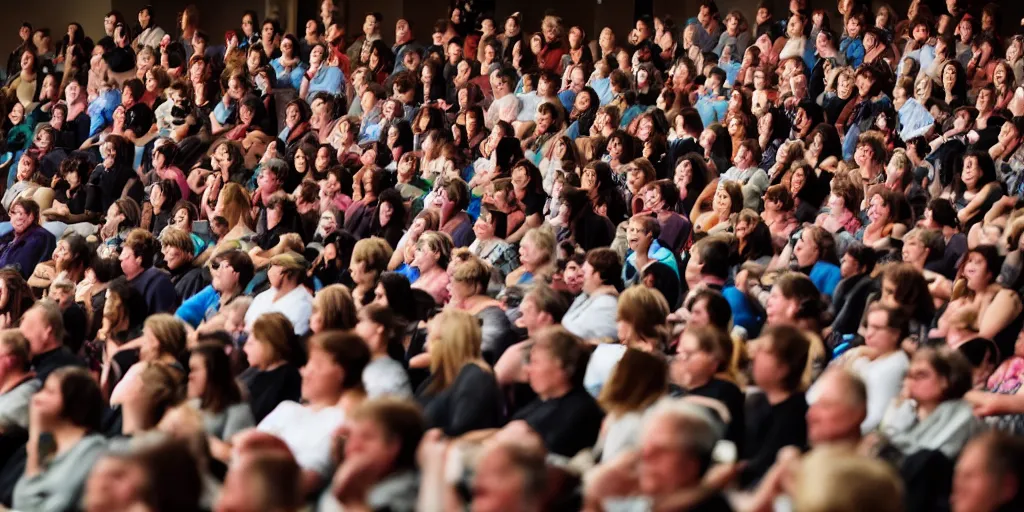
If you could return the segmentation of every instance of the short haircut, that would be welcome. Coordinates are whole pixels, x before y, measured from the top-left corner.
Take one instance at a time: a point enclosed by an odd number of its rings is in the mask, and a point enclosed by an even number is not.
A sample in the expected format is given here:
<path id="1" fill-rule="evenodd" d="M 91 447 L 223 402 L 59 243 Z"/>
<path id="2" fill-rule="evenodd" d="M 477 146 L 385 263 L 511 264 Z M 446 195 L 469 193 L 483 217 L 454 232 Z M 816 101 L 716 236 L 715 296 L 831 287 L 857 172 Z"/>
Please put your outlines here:
<path id="1" fill-rule="evenodd" d="M 190 234 L 183 230 L 173 227 L 169 227 L 161 233 L 160 240 L 162 246 L 175 248 L 182 251 L 190 260 L 194 254 L 195 247 Z"/>
<path id="2" fill-rule="evenodd" d="M 426 428 L 426 421 L 419 407 L 410 401 L 387 397 L 368 401 L 363 403 L 352 412 L 349 421 L 368 420 L 376 424 L 388 440 L 399 444 L 399 449 L 394 462 L 395 467 L 401 469 L 414 469 L 416 465 L 416 452 Z"/>
<path id="3" fill-rule="evenodd" d="M 53 301 L 49 299 L 44 299 L 37 302 L 30 309 L 37 309 L 41 312 L 43 321 L 51 330 L 53 338 L 59 341 L 64 339 L 65 333 L 63 318 L 63 314 L 58 305 Z"/>
<path id="4" fill-rule="evenodd" d="M 141 266 L 144 268 L 149 268 L 153 266 L 154 259 L 159 249 L 159 245 L 154 235 L 145 229 L 139 228 L 132 230 L 128 235 L 123 244 L 123 248 L 130 248 L 135 256 L 141 258 Z"/>
<path id="5" fill-rule="evenodd" d="M 163 353 L 179 357 L 185 348 L 187 339 L 187 333 L 184 322 L 181 319 L 169 314 L 162 313 L 150 316 L 144 321 L 144 327 L 149 330 L 157 340 L 159 345 L 159 350 Z"/>
<path id="6" fill-rule="evenodd" d="M 239 250 L 230 250 L 214 256 L 213 261 L 217 263 L 225 263 L 235 270 L 239 275 L 239 288 L 243 290 L 246 288 L 254 276 L 255 270 L 251 257 L 247 254 Z"/>
<path id="7" fill-rule="evenodd" d="M 563 294 L 556 291 L 546 284 L 541 283 L 535 285 L 531 291 L 527 293 L 523 300 L 531 300 L 538 310 L 551 315 L 553 323 L 560 323 L 569 307 L 569 302 Z"/>
<path id="8" fill-rule="evenodd" d="M 602 284 L 607 285 L 617 285 L 620 281 L 622 265 L 617 252 L 609 248 L 600 248 L 591 249 L 587 254 L 586 261 L 601 277 Z"/>
<path id="9" fill-rule="evenodd" d="M 40 219 L 40 208 L 37 202 L 29 197 L 20 197 L 15 199 L 8 211 L 12 211 L 16 207 L 21 207 L 25 213 L 32 216 L 34 220 L 34 224 L 38 224 Z"/>
<path id="10" fill-rule="evenodd" d="M 730 251 L 728 243 L 721 239 L 713 237 L 709 237 L 698 242 L 692 250 L 699 255 L 701 263 L 701 274 L 725 279 L 728 276 L 730 265 L 729 253 Z"/>
<path id="11" fill-rule="evenodd" d="M 719 364 L 716 372 L 725 372 L 729 367 L 733 359 L 734 347 L 733 341 L 728 332 L 720 328 L 713 326 L 706 326 L 704 327 L 692 328 L 687 330 L 684 335 L 692 335 L 697 342 L 699 350 L 712 355 L 718 360 Z"/>
<path id="12" fill-rule="evenodd" d="M 533 348 L 541 348 L 548 351 L 566 373 L 567 378 L 571 384 L 577 387 L 582 386 L 585 373 L 590 354 L 581 338 L 570 332 L 560 325 L 545 328 L 534 337 Z"/>
<path id="13" fill-rule="evenodd" d="M 318 333 L 309 339 L 309 348 L 312 352 L 314 348 L 323 351 L 330 356 L 334 363 L 343 369 L 343 378 L 341 384 L 342 389 L 354 389 L 362 387 L 362 374 L 365 367 L 370 361 L 371 356 L 369 348 L 361 337 L 350 331 L 339 331 L 335 330 Z"/>
<path id="14" fill-rule="evenodd" d="M 15 365 L 23 371 L 28 371 L 31 366 L 31 349 L 29 343 L 23 334 L 16 328 L 10 328 L 0 331 L 0 344 L 4 349 L 7 355 L 13 358 Z"/>
<path id="15" fill-rule="evenodd" d="M 376 237 L 360 239 L 355 245 L 352 251 L 351 262 L 361 262 L 365 264 L 365 271 L 376 273 L 378 276 L 387 270 L 387 267 L 393 253 L 393 251 L 389 244 L 382 238 Z"/>

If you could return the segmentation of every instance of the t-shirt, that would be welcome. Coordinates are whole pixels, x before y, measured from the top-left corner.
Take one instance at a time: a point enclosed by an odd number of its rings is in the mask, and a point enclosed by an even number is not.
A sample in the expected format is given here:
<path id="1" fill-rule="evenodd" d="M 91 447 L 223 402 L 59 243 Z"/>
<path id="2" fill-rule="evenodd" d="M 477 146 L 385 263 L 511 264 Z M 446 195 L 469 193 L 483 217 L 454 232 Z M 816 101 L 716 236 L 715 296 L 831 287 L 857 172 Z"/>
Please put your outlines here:
<path id="1" fill-rule="evenodd" d="M 572 390 L 561 397 L 547 400 L 538 399 L 527 405 L 514 416 L 513 420 L 523 420 L 542 437 L 549 452 L 569 457 L 575 456 L 579 451 L 595 444 L 605 414 L 590 394 L 581 387 Z"/>
<path id="2" fill-rule="evenodd" d="M 295 334 L 301 336 L 307 333 L 309 329 L 309 319 L 312 313 L 313 297 L 304 286 L 299 286 L 277 300 L 273 300 L 278 290 L 271 288 L 256 296 L 246 313 L 245 320 L 247 328 L 251 329 L 252 325 L 262 314 L 272 312 L 280 312 L 289 319 L 293 325 Z"/>
<path id="3" fill-rule="evenodd" d="M 331 459 L 331 442 L 333 434 L 344 422 L 345 416 L 343 411 L 336 407 L 326 407 L 318 410 L 290 401 L 284 401 L 259 423 L 258 430 L 272 434 L 282 439 L 294 455 L 299 466 L 304 470 L 315 471 L 326 479 L 334 472 L 335 465 Z"/>

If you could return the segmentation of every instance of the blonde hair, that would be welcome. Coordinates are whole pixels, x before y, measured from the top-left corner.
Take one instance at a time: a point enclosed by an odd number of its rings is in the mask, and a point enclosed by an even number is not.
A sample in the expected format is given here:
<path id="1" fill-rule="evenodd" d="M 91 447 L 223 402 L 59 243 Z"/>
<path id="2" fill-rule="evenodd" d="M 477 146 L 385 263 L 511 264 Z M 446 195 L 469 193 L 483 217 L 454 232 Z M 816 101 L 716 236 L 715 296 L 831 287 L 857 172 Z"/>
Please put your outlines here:
<path id="1" fill-rule="evenodd" d="M 654 348 L 660 349 L 667 340 L 669 333 L 667 325 L 667 318 L 670 313 L 669 305 L 661 293 L 645 286 L 634 286 L 625 290 L 620 296 L 618 303 L 617 320 L 630 323 L 634 331 L 639 337 L 657 340 L 658 345 Z"/>
<path id="2" fill-rule="evenodd" d="M 794 509 L 803 512 L 857 512 L 867 510 L 874 512 L 901 512 L 903 508 L 903 490 L 899 476 L 892 468 L 883 461 L 853 454 L 838 448 L 821 447 L 814 450 L 803 459 L 796 476 L 795 489 L 792 496 Z"/>
<path id="3" fill-rule="evenodd" d="M 293 325 L 282 313 L 276 312 L 261 314 L 254 322 L 252 328 L 252 339 L 263 344 L 272 354 L 272 360 L 277 361 L 283 360 L 290 361 L 296 354 L 291 353 L 297 345 Z"/>
<path id="4" fill-rule="evenodd" d="M 233 182 L 226 183 L 220 193 L 220 200 L 223 201 L 223 217 L 227 220 L 229 230 L 237 226 L 238 223 L 243 223 L 247 228 L 252 229 L 254 225 L 251 215 L 251 203 L 250 196 L 241 185 Z"/>
<path id="5" fill-rule="evenodd" d="M 447 389 L 455 380 L 462 367 L 473 362 L 484 365 L 481 360 L 482 354 L 481 350 L 482 334 L 480 323 L 475 316 L 463 311 L 446 309 L 431 320 L 428 332 L 430 363 L 430 369 L 433 379 L 426 390 L 430 393 L 436 393 Z"/>
<path id="6" fill-rule="evenodd" d="M 185 349 L 187 338 L 187 332 L 183 321 L 172 315 L 164 313 L 149 316 L 144 323 L 144 328 L 150 330 L 159 343 L 160 352 L 177 356 Z"/>
<path id="7" fill-rule="evenodd" d="M 324 323 L 324 329 L 342 329 L 346 330 L 353 329 L 358 321 L 355 303 L 348 288 L 340 284 L 333 284 L 325 287 L 315 294 L 313 305 L 313 310 L 320 313 Z"/>
<path id="8" fill-rule="evenodd" d="M 434 252 L 438 254 L 438 258 L 437 265 L 443 269 L 446 269 L 450 260 L 452 250 L 454 245 L 451 238 L 446 234 L 435 231 L 430 231 L 422 234 L 417 242 L 417 248 L 423 248 Z"/>
<path id="9" fill-rule="evenodd" d="M 358 240 L 352 249 L 351 262 L 361 262 L 365 264 L 365 271 L 375 273 L 379 276 L 383 272 L 387 270 L 387 266 L 393 254 L 393 250 L 383 238 L 375 237 Z"/>

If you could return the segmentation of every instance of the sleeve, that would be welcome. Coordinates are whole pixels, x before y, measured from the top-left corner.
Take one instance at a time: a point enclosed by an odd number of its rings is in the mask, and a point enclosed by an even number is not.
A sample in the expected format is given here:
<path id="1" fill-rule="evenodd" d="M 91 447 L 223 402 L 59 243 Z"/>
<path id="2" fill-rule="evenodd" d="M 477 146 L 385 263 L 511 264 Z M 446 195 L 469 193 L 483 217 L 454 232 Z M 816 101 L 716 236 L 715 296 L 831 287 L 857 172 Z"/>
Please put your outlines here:
<path id="1" fill-rule="evenodd" d="M 177 302 L 177 294 L 173 284 L 167 276 L 160 276 L 151 291 L 147 301 L 150 306 L 149 314 L 162 313 L 169 313 L 176 310 Z"/>
<path id="2" fill-rule="evenodd" d="M 247 402 L 241 402 L 230 407 L 226 411 L 226 422 L 222 434 L 222 439 L 226 440 L 230 439 L 239 432 L 250 428 L 256 425 L 250 406 Z"/>
<path id="3" fill-rule="evenodd" d="M 66 457 L 59 466 L 52 466 L 46 470 L 32 477 L 22 476 L 15 486 L 13 494 L 13 509 L 37 512 L 63 512 L 77 509 L 82 497 L 84 484 L 92 467 L 104 450 L 103 443 L 95 443 L 85 448 L 75 457 Z M 78 442 L 94 443 L 88 437 Z"/>
<path id="4" fill-rule="evenodd" d="M 204 318 L 206 311 L 213 302 L 219 299 L 219 295 L 211 285 L 208 285 L 198 293 L 183 302 L 180 307 L 176 310 L 175 315 L 193 327 L 198 327 Z"/>

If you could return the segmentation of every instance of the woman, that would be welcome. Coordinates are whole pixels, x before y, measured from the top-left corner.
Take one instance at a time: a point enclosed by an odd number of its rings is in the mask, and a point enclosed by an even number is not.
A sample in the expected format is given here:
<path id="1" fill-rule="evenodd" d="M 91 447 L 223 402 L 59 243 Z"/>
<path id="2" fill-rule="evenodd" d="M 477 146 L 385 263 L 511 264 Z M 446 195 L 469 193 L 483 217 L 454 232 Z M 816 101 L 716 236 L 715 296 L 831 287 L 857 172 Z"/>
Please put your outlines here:
<path id="1" fill-rule="evenodd" d="M 286 107 L 286 114 L 283 127 L 277 137 L 286 143 L 285 149 L 289 152 L 293 151 L 303 139 L 303 136 L 310 131 L 310 126 L 309 122 L 311 115 L 310 109 L 303 100 L 292 100 Z M 283 150 L 279 147 L 278 152 Z"/>
<path id="2" fill-rule="evenodd" d="M 256 425 L 248 401 L 243 400 L 242 392 L 232 373 L 230 357 L 226 351 L 228 348 L 212 342 L 204 342 L 190 350 L 187 396 L 192 406 L 202 412 L 204 426 L 212 452 L 219 460 L 225 460 L 224 455 L 230 457 L 230 453 L 224 453 L 224 441 L 232 438 L 235 434 Z"/>
<path id="3" fill-rule="evenodd" d="M 997 282 L 996 278 L 1002 266 L 1002 258 L 994 246 L 981 245 L 967 251 L 958 273 L 958 281 L 962 280 L 964 287 L 963 295 L 952 299 L 930 336 L 941 338 L 946 336 L 951 318 L 960 310 L 971 307 L 977 311 L 978 337 L 994 340 L 1001 354 L 1013 354 L 1012 345 L 1019 330 L 1022 319 L 1021 314 L 1024 309 L 1020 298 L 1015 291 L 1005 288 Z"/>
<path id="4" fill-rule="evenodd" d="M 975 414 L 982 417 L 989 426 L 997 430 L 1017 436 L 1024 428 L 1023 417 L 1007 404 L 1008 400 L 1018 396 L 1024 374 L 1024 335 L 1018 335 L 1014 348 L 1013 354 L 999 365 L 986 382 L 982 392 L 974 391 L 967 394 L 966 398 L 975 408 Z"/>
<path id="5" fill-rule="evenodd" d="M 828 210 L 817 217 L 815 224 L 836 235 L 843 232 L 851 234 L 857 233 L 861 227 L 861 222 L 859 217 L 861 204 L 863 200 L 863 190 L 846 179 L 837 178 L 833 182 L 827 205 Z"/>
<path id="6" fill-rule="evenodd" d="M 863 66 L 857 70 L 855 81 L 857 96 L 849 101 L 843 108 L 835 123 L 839 132 L 845 135 L 843 150 L 844 159 L 852 159 L 857 146 L 860 134 L 870 129 L 879 113 L 892 108 L 891 102 L 888 96 L 882 89 L 882 82 L 873 67 Z"/>
<path id="7" fill-rule="evenodd" d="M 529 229 L 540 227 L 543 222 L 543 211 L 546 195 L 543 189 L 543 179 L 539 170 L 530 160 L 521 160 L 514 165 L 511 175 L 512 183 L 516 201 L 525 206 L 525 222 L 514 232 L 505 237 L 512 243 L 519 242 Z"/>
<path id="8" fill-rule="evenodd" d="M 291 323 L 283 314 L 274 312 L 262 315 L 254 322 L 249 339 L 243 347 L 249 367 L 239 375 L 239 380 L 245 387 L 254 421 L 258 423 L 282 402 L 290 400 L 297 401 L 301 398 L 301 379 L 298 368 L 302 365 L 302 351 Z"/>
<path id="9" fill-rule="evenodd" d="M 466 249 L 457 249 L 453 254 L 448 270 L 450 277 L 449 290 L 451 297 L 447 307 L 469 313 L 480 321 L 482 335 L 481 352 L 485 361 L 489 364 L 495 363 L 509 346 L 517 340 L 513 327 L 500 303 L 487 295 L 491 277 L 491 270 L 485 262 L 472 254 Z"/>
<path id="10" fill-rule="evenodd" d="M 9 210 L 13 230 L 0 238 L 0 267 L 12 266 L 19 270 L 23 278 L 28 278 L 36 266 L 55 245 L 55 238 L 39 224 L 39 206 L 32 198 L 17 198 L 13 203 Z"/>
<path id="11" fill-rule="evenodd" d="M 487 262 L 498 274 L 500 282 L 504 283 L 506 277 L 517 269 L 520 265 L 518 252 L 497 234 L 507 232 L 507 218 L 506 214 L 485 204 L 481 206 L 480 213 L 474 225 L 475 240 L 468 248 L 469 252 Z"/>
<path id="12" fill-rule="evenodd" d="M 279 437 L 296 456 L 303 474 L 300 492 L 305 496 L 326 484 L 335 467 L 329 451 L 322 448 L 330 442 L 337 429 L 344 424 L 346 416 L 364 401 L 365 393 L 362 388 L 362 373 L 371 358 L 367 346 L 357 335 L 349 331 L 327 331 L 312 336 L 308 343 L 308 361 L 302 368 L 302 404 L 292 401 L 282 402 L 258 424 L 257 431 Z M 233 440 L 237 444 L 244 444 L 246 439 L 240 435 Z"/>
<path id="13" fill-rule="evenodd" d="M 120 410 L 119 425 L 115 424 L 119 429 L 108 434 L 129 437 L 142 436 L 156 429 L 167 413 L 181 402 L 183 375 L 178 371 L 164 364 L 146 362 L 135 380 L 124 388 Z"/>
<path id="14" fill-rule="evenodd" d="M 437 304 L 447 304 L 450 294 L 448 290 L 449 277 L 446 271 L 453 247 L 450 238 L 439 232 L 428 232 L 421 235 L 416 245 L 415 258 L 410 265 L 418 269 L 418 277 L 412 284 L 413 288 L 423 290 L 430 294 Z"/>
<path id="15" fill-rule="evenodd" d="M 721 181 L 714 197 L 711 210 L 701 214 L 694 223 L 695 234 L 705 234 L 709 235 L 729 230 L 732 226 L 731 221 L 732 215 L 740 212 L 743 207 L 743 196 L 741 187 L 736 181 Z"/>
<path id="16" fill-rule="evenodd" d="M 833 235 L 822 228 L 815 226 L 808 226 L 803 229 L 797 242 L 792 252 L 796 261 L 796 270 L 806 273 L 821 293 L 831 296 L 841 277 Z"/>
<path id="17" fill-rule="evenodd" d="M 393 188 L 388 188 L 381 193 L 374 216 L 371 221 L 370 236 L 384 239 L 391 248 L 397 247 L 403 235 L 407 216 L 405 204 L 400 193 Z"/>
<path id="18" fill-rule="evenodd" d="M 996 174 L 995 166 L 987 151 L 969 151 L 963 158 L 963 167 L 959 176 L 954 185 L 954 196 L 952 200 L 959 214 L 957 214 L 964 231 L 969 231 L 972 226 L 982 220 L 987 212 L 1000 200 L 1004 193 Z"/>
<path id="19" fill-rule="evenodd" d="M 334 231 L 334 227 L 322 240 L 323 248 L 312 264 L 307 274 L 319 281 L 320 285 L 325 287 L 335 284 L 348 282 L 351 278 L 349 271 L 352 253 L 357 240 L 345 231 Z M 333 213 L 327 212 L 321 216 L 321 226 L 325 221 L 333 226 L 336 222 Z"/>
<path id="20" fill-rule="evenodd" d="M 92 376 L 86 370 L 68 367 L 59 369 L 50 374 L 41 390 L 32 397 L 25 469 L 13 490 L 13 506 L 23 510 L 66 510 L 76 508 L 81 501 L 84 483 L 93 465 L 106 448 L 106 439 L 99 433 L 104 404 L 100 390 Z M 52 434 L 54 456 L 44 459 L 40 438 L 43 432 Z"/>
<path id="21" fill-rule="evenodd" d="M 21 53 L 20 64 L 20 69 L 18 73 L 8 78 L 6 91 L 26 109 L 31 105 L 38 100 L 40 90 L 42 86 L 42 78 L 38 74 L 38 65 L 37 58 L 34 52 L 27 48 Z"/>
<path id="22" fill-rule="evenodd" d="M 439 231 L 450 236 L 455 247 L 467 247 L 473 242 L 473 221 L 466 211 L 472 198 L 467 184 L 457 177 L 440 180 L 435 189 L 435 194 L 432 205 L 440 211 L 440 224 Z"/>
<path id="23" fill-rule="evenodd" d="M 357 309 L 373 301 L 376 287 L 382 273 L 387 270 L 387 265 L 392 256 L 392 249 L 384 239 L 375 237 L 360 240 L 355 244 L 350 261 L 349 270 L 354 286 L 352 293 Z M 421 267 L 421 276 L 424 271 Z"/>
<path id="24" fill-rule="evenodd" d="M 769 229 L 772 235 L 788 239 L 800 225 L 795 215 L 795 206 L 793 197 L 786 186 L 780 183 L 767 188 L 764 195 L 764 210 L 760 216 Z"/>
<path id="25" fill-rule="evenodd" d="M 297 38 L 291 34 L 287 34 L 282 37 L 280 46 L 281 56 L 270 61 L 270 64 L 273 68 L 276 74 L 276 79 L 275 84 L 278 88 L 285 89 L 301 89 L 307 69 L 306 65 L 301 59 L 299 55 L 299 43 Z"/>
<path id="26" fill-rule="evenodd" d="M 150 189 L 149 200 L 144 206 L 140 226 L 158 237 L 162 232 L 173 220 L 172 207 L 181 199 L 178 185 L 170 180 L 159 180 Z"/>
<path id="27" fill-rule="evenodd" d="M 725 405 L 731 417 L 726 431 L 725 438 L 737 443 L 737 449 L 742 452 L 746 429 L 744 404 L 745 397 L 732 370 L 735 349 L 733 341 L 728 332 L 717 326 L 694 326 L 692 321 L 681 335 L 676 356 L 672 361 L 670 370 L 672 381 L 676 383 L 684 396 L 697 396 L 716 400 Z M 690 308 L 696 310 L 696 303 Z"/>
<path id="28" fill-rule="evenodd" d="M 390 307 L 375 303 L 371 303 L 363 307 L 359 312 L 355 331 L 367 344 L 371 353 L 371 361 L 363 371 L 363 383 L 369 399 L 390 396 L 405 398 L 412 396 L 408 375 L 402 364 L 391 358 L 389 348 L 401 345 L 406 328 L 405 322 Z"/>
<path id="29" fill-rule="evenodd" d="M 358 240 L 369 236 L 374 214 L 376 210 L 379 194 L 385 190 L 386 172 L 378 168 L 366 166 L 353 176 L 353 197 L 354 201 L 345 212 L 344 230 L 351 232 Z"/>
<path id="30" fill-rule="evenodd" d="M 962 399 L 971 387 L 971 365 L 962 354 L 952 348 L 920 348 L 912 357 L 902 393 L 903 399 L 893 403 L 886 412 L 881 433 L 885 436 L 883 446 L 891 447 L 899 458 L 909 457 L 922 450 L 938 451 L 951 460 L 955 459 L 970 438 L 981 430 L 981 421 L 973 415 L 970 404 Z"/>
<path id="31" fill-rule="evenodd" d="M 118 358 L 118 362 L 121 368 L 130 368 L 118 382 L 108 382 L 112 389 L 110 402 L 113 406 L 122 403 L 129 389 L 149 363 L 157 363 L 165 365 L 177 371 L 180 377 L 184 377 L 186 373 L 185 367 L 180 363 L 178 358 L 185 349 L 187 336 L 184 323 L 179 319 L 171 315 L 165 314 L 158 314 L 147 317 L 143 325 L 142 340 L 140 348 L 137 354 L 137 362 L 128 366 L 125 362 L 134 357 L 133 351 L 122 351 L 117 354 L 123 356 Z"/>
<path id="32" fill-rule="evenodd" d="M 428 324 L 428 347 L 431 375 L 417 390 L 416 399 L 423 407 L 428 427 L 441 429 L 447 437 L 455 437 L 474 430 L 499 427 L 502 423 L 502 413 L 500 391 L 490 366 L 481 358 L 481 330 L 478 319 L 466 312 L 448 309 L 435 316 Z"/>
<path id="33" fill-rule="evenodd" d="M 657 355 L 634 349 L 627 349 L 612 374 L 611 378 L 598 397 L 598 403 L 607 412 L 595 448 L 603 461 L 613 460 L 627 450 L 637 448 L 640 442 L 642 419 L 645 411 L 664 395 L 668 384 L 667 366 L 664 360 Z"/>
<path id="34" fill-rule="evenodd" d="M 420 212 L 412 221 L 408 229 L 396 248 L 388 265 L 388 270 L 400 270 L 407 271 L 412 268 L 411 265 L 415 255 L 417 243 L 422 234 L 431 231 L 436 231 L 439 226 L 439 213 L 433 209 L 427 209 Z M 418 276 L 418 273 L 413 274 Z"/>
<path id="35" fill-rule="evenodd" d="M 907 227 L 904 218 L 908 216 L 909 208 L 904 195 L 900 192 L 882 188 L 877 190 L 870 198 L 870 207 L 868 213 L 869 223 L 856 232 L 855 237 L 866 245 L 882 250 L 888 250 L 891 240 L 905 234 Z"/>
<path id="36" fill-rule="evenodd" d="M 505 280 L 505 286 L 519 286 L 551 281 L 555 272 L 557 260 L 556 247 L 556 238 L 550 230 L 545 228 L 537 228 L 527 232 L 520 245 L 518 255 L 520 266 L 508 274 Z"/>
<path id="37" fill-rule="evenodd" d="M 321 91 L 334 95 L 338 94 L 344 78 L 342 71 L 336 66 L 329 65 L 328 57 L 329 53 L 326 44 L 320 43 L 312 47 L 309 58 L 309 69 L 304 73 L 299 89 L 300 99 L 305 100 L 315 93 Z"/>

